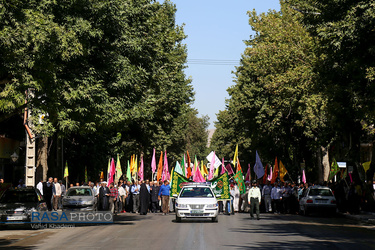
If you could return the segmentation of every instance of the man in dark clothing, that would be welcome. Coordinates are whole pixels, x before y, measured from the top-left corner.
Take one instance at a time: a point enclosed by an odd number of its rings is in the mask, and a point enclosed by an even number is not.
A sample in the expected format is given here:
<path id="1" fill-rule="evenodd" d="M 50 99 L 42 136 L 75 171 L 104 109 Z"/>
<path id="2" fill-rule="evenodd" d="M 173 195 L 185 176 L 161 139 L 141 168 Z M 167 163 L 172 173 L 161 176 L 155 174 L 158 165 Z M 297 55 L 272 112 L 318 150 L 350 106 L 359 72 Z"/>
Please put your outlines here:
<path id="1" fill-rule="evenodd" d="M 149 192 L 147 185 L 142 181 L 141 185 L 140 186 L 140 214 L 142 215 L 146 215 L 148 211 L 150 195 Z"/>
<path id="2" fill-rule="evenodd" d="M 47 205 L 48 211 L 52 211 L 52 200 L 53 190 L 52 192 L 53 186 L 53 179 L 51 176 L 48 180 L 48 182 L 43 183 L 43 196 L 45 201 Z"/>
<path id="3" fill-rule="evenodd" d="M 157 181 L 155 181 L 153 186 L 150 192 L 151 192 L 151 208 L 152 213 L 156 213 L 159 209 L 160 211 L 159 204 L 158 195 L 160 187 L 159 186 Z"/>
<path id="4" fill-rule="evenodd" d="M 101 185 L 102 185 L 99 189 L 99 210 L 103 211 L 107 211 L 109 207 L 109 201 L 110 191 L 108 187 L 105 185 L 107 184 L 106 182 L 102 182 Z"/>

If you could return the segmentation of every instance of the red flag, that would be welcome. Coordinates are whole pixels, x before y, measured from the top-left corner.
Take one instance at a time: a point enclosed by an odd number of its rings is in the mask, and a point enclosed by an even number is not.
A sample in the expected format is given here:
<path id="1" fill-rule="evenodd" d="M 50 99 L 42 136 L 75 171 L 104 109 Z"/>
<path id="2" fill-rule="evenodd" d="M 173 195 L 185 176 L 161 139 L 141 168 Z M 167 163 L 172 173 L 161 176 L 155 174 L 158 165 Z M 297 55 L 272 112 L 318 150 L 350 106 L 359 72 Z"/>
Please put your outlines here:
<path id="1" fill-rule="evenodd" d="M 233 174 L 234 173 L 230 163 L 229 164 L 228 163 L 226 167 L 228 174 Z"/>
<path id="2" fill-rule="evenodd" d="M 222 161 L 221 171 L 220 175 L 224 174 L 226 169 L 225 168 L 224 162 L 224 158 L 223 156 Z"/>
<path id="3" fill-rule="evenodd" d="M 250 169 L 251 169 L 250 166 L 250 162 L 248 165 L 248 169 L 245 177 L 245 181 L 249 181 L 250 183 L 251 179 L 250 172 L 251 174 Z"/>
<path id="4" fill-rule="evenodd" d="M 263 177 L 263 184 L 265 184 L 267 180 L 268 166 L 268 164 L 266 164 L 265 171 L 265 173 Z"/>
<path id="5" fill-rule="evenodd" d="M 239 159 L 237 157 L 237 173 L 240 169 L 242 172 L 242 167 L 241 167 Z"/>

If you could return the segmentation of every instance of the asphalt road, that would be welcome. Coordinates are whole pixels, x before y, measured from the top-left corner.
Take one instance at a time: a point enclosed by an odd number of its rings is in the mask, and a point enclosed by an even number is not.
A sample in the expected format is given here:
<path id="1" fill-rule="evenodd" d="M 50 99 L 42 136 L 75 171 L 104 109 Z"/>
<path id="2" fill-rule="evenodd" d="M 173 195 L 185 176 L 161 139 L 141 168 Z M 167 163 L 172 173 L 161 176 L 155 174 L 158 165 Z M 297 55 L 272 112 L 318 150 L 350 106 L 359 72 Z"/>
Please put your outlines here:
<path id="1" fill-rule="evenodd" d="M 0 231 L 0 249 L 123 249 L 191 249 L 195 250 L 202 249 L 324 249 L 375 249 L 375 226 L 363 224 L 349 219 L 337 217 L 333 218 L 313 216 L 307 217 L 296 215 L 285 215 L 261 214 L 261 220 L 250 220 L 249 214 L 238 214 L 230 216 L 220 215 L 218 224 L 207 220 L 184 220 L 180 223 L 176 223 L 174 214 L 164 216 L 160 214 L 149 214 L 145 216 L 134 214 L 121 214 L 116 217 L 114 224 L 94 226 L 79 226 L 72 228 L 29 230 L 9 229 Z"/>

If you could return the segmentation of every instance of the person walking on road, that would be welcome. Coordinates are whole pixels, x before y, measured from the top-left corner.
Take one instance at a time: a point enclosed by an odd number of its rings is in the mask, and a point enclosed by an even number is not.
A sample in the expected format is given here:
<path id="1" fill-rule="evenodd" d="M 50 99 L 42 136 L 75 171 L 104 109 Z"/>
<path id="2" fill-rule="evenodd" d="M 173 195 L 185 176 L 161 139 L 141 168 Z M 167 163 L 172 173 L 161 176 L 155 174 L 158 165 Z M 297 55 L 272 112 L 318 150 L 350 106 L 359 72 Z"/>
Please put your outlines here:
<path id="1" fill-rule="evenodd" d="M 47 182 L 43 183 L 43 194 L 44 200 L 45 200 L 47 205 L 48 211 L 52 211 L 52 199 L 53 191 L 52 192 L 53 185 L 53 179 L 54 178 L 50 177 Z"/>
<path id="2" fill-rule="evenodd" d="M 133 213 L 139 213 L 140 203 L 140 199 L 139 194 L 140 196 L 140 185 L 133 180 L 133 186 L 132 184 L 131 189 L 133 204 Z"/>
<path id="3" fill-rule="evenodd" d="M 259 214 L 259 206 L 261 202 L 261 194 L 260 190 L 257 186 L 257 183 L 254 179 L 252 186 L 253 187 L 249 190 L 248 199 L 248 203 L 250 206 L 250 215 L 253 220 L 254 216 L 254 209 L 255 207 L 257 218 L 258 221 L 260 219 Z"/>
<path id="4" fill-rule="evenodd" d="M 167 215 L 169 211 L 169 198 L 170 192 L 171 186 L 170 188 L 169 181 L 167 180 L 165 180 L 163 185 L 160 187 L 159 194 L 159 201 L 161 198 L 162 202 L 162 207 L 163 215 Z"/>

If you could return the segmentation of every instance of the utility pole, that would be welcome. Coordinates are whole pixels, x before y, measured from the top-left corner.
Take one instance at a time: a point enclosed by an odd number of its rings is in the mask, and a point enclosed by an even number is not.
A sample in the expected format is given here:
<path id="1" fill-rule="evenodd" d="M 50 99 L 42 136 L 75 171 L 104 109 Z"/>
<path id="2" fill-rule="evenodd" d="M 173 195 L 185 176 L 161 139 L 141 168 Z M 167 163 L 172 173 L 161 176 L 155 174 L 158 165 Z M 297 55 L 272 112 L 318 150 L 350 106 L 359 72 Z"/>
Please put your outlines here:
<path id="1" fill-rule="evenodd" d="M 35 135 L 31 129 L 30 128 L 29 123 L 29 119 L 31 116 L 31 109 L 27 107 L 25 108 L 24 119 L 24 125 L 26 129 L 26 151 L 25 172 L 25 184 L 28 188 L 30 186 L 34 187 L 35 185 L 35 177 L 36 149 L 36 140 Z M 30 99 L 34 97 L 34 93 L 30 88 L 26 93 L 26 98 L 25 102 L 27 105 L 27 99 Z"/>

